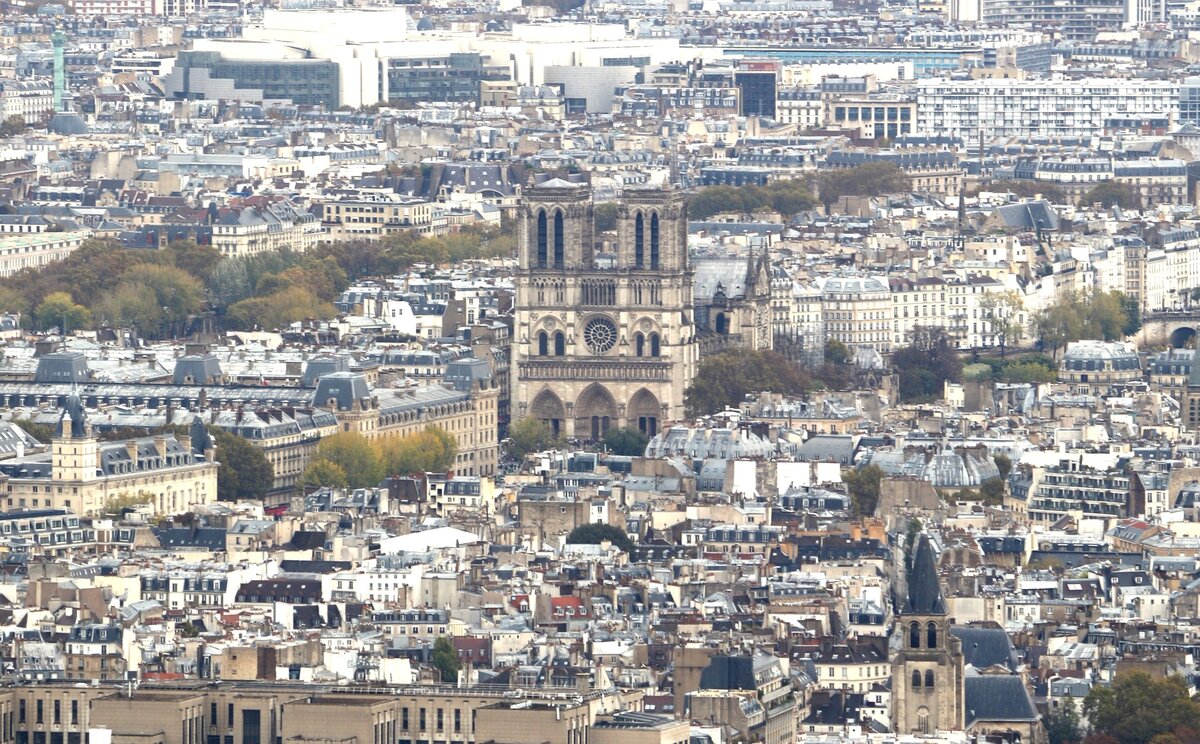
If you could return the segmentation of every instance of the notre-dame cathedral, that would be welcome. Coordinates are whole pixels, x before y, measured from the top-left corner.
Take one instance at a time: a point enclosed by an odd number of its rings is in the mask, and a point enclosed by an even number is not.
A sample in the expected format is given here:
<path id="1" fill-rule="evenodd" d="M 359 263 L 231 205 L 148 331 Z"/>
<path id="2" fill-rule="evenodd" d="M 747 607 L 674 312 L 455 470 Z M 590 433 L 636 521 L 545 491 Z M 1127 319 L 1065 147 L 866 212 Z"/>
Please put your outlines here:
<path id="1" fill-rule="evenodd" d="M 547 423 L 557 434 L 584 439 L 599 439 L 611 428 L 630 425 L 653 437 L 664 422 L 683 418 L 684 391 L 695 373 L 698 349 L 693 300 L 693 277 L 687 253 L 687 209 L 679 191 L 641 190 L 627 192 L 619 206 L 616 251 L 596 252 L 591 190 L 587 185 L 554 179 L 525 190 L 522 209 L 513 340 L 513 419 L 531 416 Z"/>

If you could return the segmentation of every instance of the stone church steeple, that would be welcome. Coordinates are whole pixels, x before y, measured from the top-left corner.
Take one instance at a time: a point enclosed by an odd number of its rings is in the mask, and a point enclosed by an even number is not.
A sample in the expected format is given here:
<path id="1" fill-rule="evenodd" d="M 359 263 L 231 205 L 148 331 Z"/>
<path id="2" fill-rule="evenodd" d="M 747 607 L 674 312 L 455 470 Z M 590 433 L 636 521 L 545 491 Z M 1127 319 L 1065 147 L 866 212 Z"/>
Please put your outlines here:
<path id="1" fill-rule="evenodd" d="M 907 594 L 895 627 L 894 647 L 898 648 L 892 662 L 892 715 L 893 731 L 898 734 L 916 734 L 963 730 L 965 726 L 964 676 L 965 665 L 960 641 L 949 633 L 951 622 L 938 577 L 932 544 L 927 535 L 921 534 L 917 540 Z"/>

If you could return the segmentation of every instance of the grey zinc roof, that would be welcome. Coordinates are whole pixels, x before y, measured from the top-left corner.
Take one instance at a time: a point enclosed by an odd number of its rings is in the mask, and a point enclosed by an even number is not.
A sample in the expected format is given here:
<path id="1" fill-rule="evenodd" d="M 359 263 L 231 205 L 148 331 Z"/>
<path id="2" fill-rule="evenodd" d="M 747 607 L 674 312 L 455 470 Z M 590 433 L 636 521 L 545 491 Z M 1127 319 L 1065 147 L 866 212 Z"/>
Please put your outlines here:
<path id="1" fill-rule="evenodd" d="M 965 677 L 965 701 L 968 727 L 979 721 L 1034 721 L 1039 718 L 1020 676 L 1014 675 L 982 675 Z"/>
<path id="2" fill-rule="evenodd" d="M 716 296 L 718 285 L 726 297 L 741 297 L 745 295 L 746 285 L 747 261 L 739 258 L 700 258 L 693 261 L 694 277 L 694 298 L 696 302 L 706 302 Z"/>
<path id="3" fill-rule="evenodd" d="M 215 384 L 220 383 L 222 376 L 220 364 L 217 358 L 211 354 L 185 355 L 177 359 L 173 371 L 173 382 L 178 385 L 191 384 Z"/>
<path id="4" fill-rule="evenodd" d="M 34 382 L 41 383 L 67 383 L 84 382 L 88 380 L 88 366 L 85 353 L 76 351 L 65 351 L 46 354 L 39 358 L 34 376 Z"/>
<path id="5" fill-rule="evenodd" d="M 1016 658 L 1007 632 L 1001 628 L 985 628 L 962 626 L 957 626 L 950 629 L 951 635 L 960 639 L 966 662 L 980 670 L 997 665 L 1003 666 L 1014 672 L 1016 671 Z"/>

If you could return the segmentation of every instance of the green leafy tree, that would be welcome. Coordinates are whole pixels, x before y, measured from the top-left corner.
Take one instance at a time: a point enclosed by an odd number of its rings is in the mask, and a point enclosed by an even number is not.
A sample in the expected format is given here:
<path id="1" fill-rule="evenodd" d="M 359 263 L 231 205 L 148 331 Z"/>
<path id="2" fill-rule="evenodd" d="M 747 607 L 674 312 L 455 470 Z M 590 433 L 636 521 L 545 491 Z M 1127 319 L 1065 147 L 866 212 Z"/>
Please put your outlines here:
<path id="1" fill-rule="evenodd" d="M 91 314 L 87 308 L 74 302 L 69 294 L 65 292 L 56 292 L 47 296 L 35 309 L 35 319 L 39 328 L 43 330 L 58 328 L 64 333 L 88 327 L 91 323 Z"/>
<path id="2" fill-rule="evenodd" d="M 542 421 L 532 417 L 525 417 L 512 424 L 509 428 L 509 440 L 506 454 L 521 461 L 528 454 L 553 448 L 561 445 L 562 441 L 561 437 L 556 438 L 548 425 Z"/>
<path id="3" fill-rule="evenodd" d="M 619 209 L 619 205 L 614 202 L 605 202 L 594 206 L 595 230 L 597 233 L 614 231 L 617 226 L 617 220 Z"/>
<path id="4" fill-rule="evenodd" d="M 855 469 L 851 468 L 843 470 L 842 476 L 855 513 L 862 516 L 873 516 L 876 511 L 881 491 L 881 484 L 885 473 L 878 466 L 869 465 L 863 468 Z"/>
<path id="5" fill-rule="evenodd" d="M 49 443 L 55 434 L 55 427 L 48 424 L 40 423 L 35 422 L 27 418 L 13 418 L 12 423 L 23 429 L 27 434 L 36 440 L 44 444 Z"/>
<path id="6" fill-rule="evenodd" d="M 1010 290 L 1003 292 L 985 294 L 980 301 L 980 309 L 983 317 L 989 324 L 996 343 L 1000 348 L 1001 358 L 1005 357 L 1008 346 L 1019 344 L 1024 334 L 1024 328 L 1019 315 L 1023 309 L 1023 300 L 1018 292 Z"/>
<path id="7" fill-rule="evenodd" d="M 1049 744 L 1077 744 L 1082 739 L 1079 715 L 1075 701 L 1071 696 L 1067 696 L 1057 710 L 1051 711 L 1046 720 L 1046 727 Z"/>
<path id="8" fill-rule="evenodd" d="M 216 458 L 220 465 L 218 472 L 218 500 L 224 501 L 251 500 L 262 500 L 274 486 L 273 467 L 262 451 L 245 438 L 219 428 L 209 428 L 209 433 L 216 447 Z"/>
<path id="9" fill-rule="evenodd" d="M 983 481 L 980 485 L 979 494 L 985 504 L 995 506 L 1002 505 L 1005 493 L 1005 481 L 1000 478 L 990 478 Z"/>
<path id="10" fill-rule="evenodd" d="M 614 428 L 609 430 L 604 437 L 604 444 L 613 454 L 639 457 L 644 455 L 646 447 L 649 442 L 649 438 L 636 428 L 628 427 Z"/>
<path id="11" fill-rule="evenodd" d="M 685 391 L 685 401 L 688 411 L 693 415 L 707 415 L 718 412 L 726 408 L 739 406 L 749 393 L 770 392 L 792 395 L 803 394 L 812 388 L 812 379 L 795 364 L 774 351 L 752 351 L 740 348 L 727 350 L 703 359 L 691 384 Z"/>
<path id="12" fill-rule="evenodd" d="M 16 136 L 22 134 L 26 131 L 27 127 L 24 117 L 19 114 L 13 114 L 4 119 L 0 124 L 0 137 L 6 138 Z"/>
<path id="13" fill-rule="evenodd" d="M 457 677 L 462 665 L 452 641 L 448 636 L 440 636 L 435 640 L 432 655 L 432 664 L 439 672 L 441 680 L 444 684 L 449 684 L 457 681 Z"/>
<path id="14" fill-rule="evenodd" d="M 20 292 L 13 288 L 5 286 L 0 286 L 0 312 L 9 313 L 19 313 L 23 315 L 28 315 L 30 305 L 27 298 Z"/>
<path id="15" fill-rule="evenodd" d="M 850 357 L 850 352 L 844 343 L 836 339 L 831 338 L 826 341 L 824 348 L 824 357 L 826 362 L 838 365 L 846 363 Z"/>
<path id="16" fill-rule="evenodd" d="M 892 365 L 899 378 L 900 400 L 907 402 L 926 402 L 942 397 L 945 382 L 960 382 L 962 378 L 962 362 L 950 339 L 942 329 L 934 327 L 918 327 L 914 329 L 912 341 L 909 345 L 898 350 L 893 354 Z"/>
<path id="17" fill-rule="evenodd" d="M 1135 671 L 1118 674 L 1110 686 L 1094 686 L 1084 701 L 1083 712 L 1094 732 L 1113 736 L 1123 744 L 1147 744 L 1158 735 L 1169 733 L 1179 728 L 1200 729 L 1200 703 L 1190 698 L 1186 681 L 1177 674 L 1157 679 L 1143 672 Z"/>
<path id="18" fill-rule="evenodd" d="M 348 478 L 344 469 L 336 463 L 324 458 L 316 458 L 309 462 L 302 476 L 302 486 L 306 488 L 345 488 L 348 483 Z"/>
<path id="19" fill-rule="evenodd" d="M 352 488 L 373 488 L 379 485 L 384 476 L 383 464 L 375 447 L 363 435 L 353 432 L 341 432 L 321 439 L 317 446 L 316 459 L 324 459 L 339 466 L 347 476 L 347 485 Z"/>
<path id="20" fill-rule="evenodd" d="M 201 245 L 192 240 L 177 240 L 168 244 L 168 253 L 172 264 L 200 282 L 205 282 L 218 265 L 222 262 L 223 258 L 221 252 L 211 246 Z"/>
<path id="21" fill-rule="evenodd" d="M 999 478 L 1005 482 L 1012 471 L 1013 465 L 1011 458 L 1001 453 L 994 456 L 993 460 L 996 465 L 999 472 Z"/>
<path id="22" fill-rule="evenodd" d="M 850 168 L 836 169 L 823 173 L 819 181 L 820 198 L 827 211 L 842 198 L 848 196 L 878 196 L 895 193 L 905 193 L 911 190 L 910 180 L 899 167 L 889 162 L 872 162 Z"/>
<path id="23" fill-rule="evenodd" d="M 1142 209 L 1142 199 L 1136 190 L 1130 185 L 1110 180 L 1099 182 L 1086 192 L 1080 201 L 1080 206 L 1088 206 L 1098 204 L 1105 208 L 1117 206 L 1123 209 Z"/>
<path id="24" fill-rule="evenodd" d="M 610 542 L 624 552 L 631 552 L 635 546 L 624 531 L 612 525 L 597 523 L 578 526 L 569 533 L 566 540 L 566 544 L 589 544 L 598 545 L 605 541 Z"/>

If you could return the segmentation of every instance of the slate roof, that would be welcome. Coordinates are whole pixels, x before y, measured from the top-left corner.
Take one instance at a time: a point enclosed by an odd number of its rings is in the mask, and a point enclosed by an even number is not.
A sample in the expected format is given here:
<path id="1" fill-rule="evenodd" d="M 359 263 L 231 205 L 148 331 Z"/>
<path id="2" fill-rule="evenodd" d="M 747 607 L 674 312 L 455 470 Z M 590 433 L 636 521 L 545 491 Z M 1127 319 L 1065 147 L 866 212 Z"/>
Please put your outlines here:
<path id="1" fill-rule="evenodd" d="M 966 663 L 982 670 L 997 665 L 1004 666 L 1012 672 L 1016 672 L 1016 658 L 1007 633 L 1000 627 L 991 628 L 962 626 L 955 626 L 950 629 L 950 634 L 962 641 L 962 649 Z"/>
<path id="2" fill-rule="evenodd" d="M 965 677 L 965 700 L 968 728 L 980 721 L 1033 721 L 1039 718 L 1021 678 L 1016 675 L 983 675 Z"/>
<path id="3" fill-rule="evenodd" d="M 904 615 L 933 615 L 946 614 L 947 610 L 942 594 L 936 568 L 936 563 L 931 543 L 927 535 L 921 534 L 918 539 L 911 578 L 904 610 Z"/>

